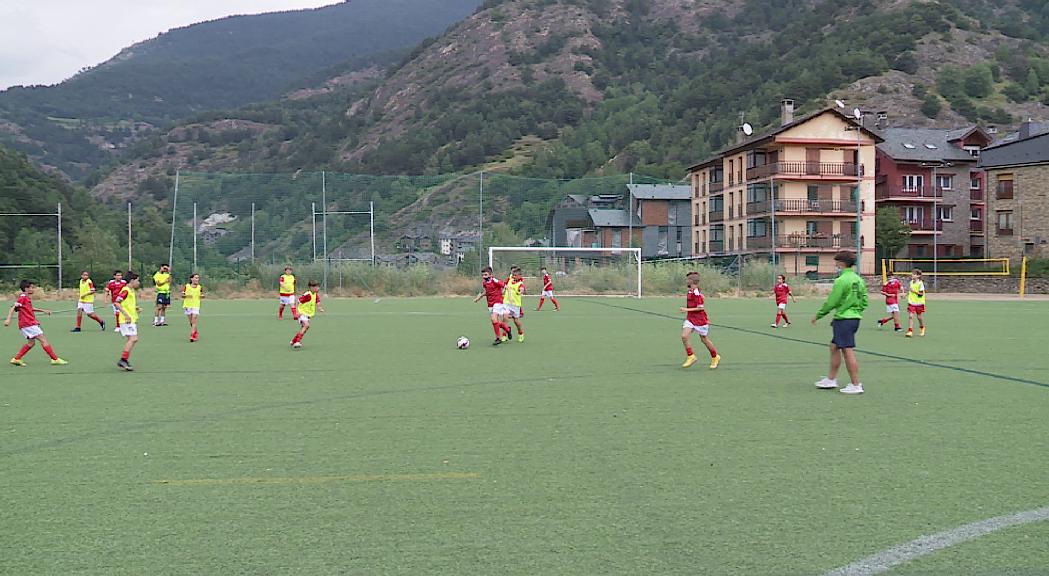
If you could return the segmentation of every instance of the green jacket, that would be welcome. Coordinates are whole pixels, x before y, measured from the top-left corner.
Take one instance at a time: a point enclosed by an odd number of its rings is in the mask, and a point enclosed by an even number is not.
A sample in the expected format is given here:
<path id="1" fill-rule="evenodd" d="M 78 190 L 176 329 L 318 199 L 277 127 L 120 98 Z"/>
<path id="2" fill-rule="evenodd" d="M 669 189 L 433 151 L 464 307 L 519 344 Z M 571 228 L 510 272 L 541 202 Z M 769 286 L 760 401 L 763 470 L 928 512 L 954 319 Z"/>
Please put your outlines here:
<path id="1" fill-rule="evenodd" d="M 864 311 L 868 305 L 868 296 L 867 287 L 863 279 L 851 268 L 845 268 L 835 281 L 831 292 L 828 298 L 818 311 L 816 315 L 817 319 L 824 317 L 832 311 L 837 310 L 833 319 L 861 319 Z"/>

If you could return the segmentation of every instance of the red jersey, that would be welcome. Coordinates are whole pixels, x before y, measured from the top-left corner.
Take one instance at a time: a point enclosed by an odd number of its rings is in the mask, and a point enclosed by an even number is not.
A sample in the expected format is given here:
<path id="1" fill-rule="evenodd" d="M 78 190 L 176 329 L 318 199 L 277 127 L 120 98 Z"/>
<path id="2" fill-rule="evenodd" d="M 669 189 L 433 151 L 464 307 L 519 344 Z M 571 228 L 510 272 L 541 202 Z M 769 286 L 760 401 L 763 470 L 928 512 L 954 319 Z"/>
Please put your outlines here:
<path id="1" fill-rule="evenodd" d="M 891 305 L 898 304 L 898 296 L 902 289 L 902 284 L 898 278 L 892 277 L 884 284 L 882 290 L 886 295 L 886 305 Z"/>
<path id="2" fill-rule="evenodd" d="M 111 301 L 115 303 L 117 296 L 120 294 L 127 282 L 123 280 L 117 280 L 113 279 L 106 284 L 106 288 L 109 292 Z"/>
<path id="3" fill-rule="evenodd" d="M 785 283 L 780 283 L 775 285 L 774 290 L 775 298 L 777 304 L 786 304 L 788 300 L 788 295 L 792 294 L 789 286 Z"/>
<path id="4" fill-rule="evenodd" d="M 504 282 L 494 277 L 491 277 L 482 281 L 482 285 L 487 301 L 488 307 L 493 307 L 494 305 L 503 303 L 503 291 L 505 286 Z"/>
<path id="5" fill-rule="evenodd" d="M 688 292 L 686 298 L 686 307 L 691 309 L 699 307 L 704 305 L 704 298 L 699 289 L 697 288 Z M 695 326 L 703 326 L 709 324 L 709 321 L 706 309 L 687 313 L 687 320 Z"/>
<path id="6" fill-rule="evenodd" d="M 553 291 L 553 286 L 551 276 L 548 274 L 544 274 L 542 279 L 544 287 L 543 286 L 543 291 Z"/>
<path id="7" fill-rule="evenodd" d="M 24 293 L 20 293 L 16 301 L 15 306 L 18 313 L 18 327 L 21 329 L 39 324 L 35 316 L 34 307 L 28 294 Z"/>

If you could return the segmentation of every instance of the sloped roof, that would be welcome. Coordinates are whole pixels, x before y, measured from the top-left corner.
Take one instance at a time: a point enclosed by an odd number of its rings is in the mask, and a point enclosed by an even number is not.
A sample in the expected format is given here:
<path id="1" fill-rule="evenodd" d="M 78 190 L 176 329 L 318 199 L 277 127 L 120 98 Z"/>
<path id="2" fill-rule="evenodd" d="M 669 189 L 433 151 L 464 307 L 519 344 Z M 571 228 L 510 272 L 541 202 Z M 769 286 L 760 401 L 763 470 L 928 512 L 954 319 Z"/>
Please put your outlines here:
<path id="1" fill-rule="evenodd" d="M 589 216 L 595 227 L 627 227 L 631 225 L 627 217 L 627 210 L 589 209 Z M 634 226 L 641 226 L 640 221 L 635 217 L 633 223 Z"/>
<path id="2" fill-rule="evenodd" d="M 1015 142 L 1020 139 L 1020 134 L 1018 130 L 1005 135 L 991 144 L 988 148 L 991 148 Z M 1049 122 L 1030 122 L 1030 137 L 1032 137 L 1043 134 L 1049 133 Z"/>
<path id="3" fill-rule="evenodd" d="M 946 161 L 970 163 L 977 161 L 968 152 L 951 144 L 952 132 L 956 133 L 961 131 L 953 131 L 937 129 L 891 128 L 886 128 L 880 132 L 885 141 L 877 144 L 877 148 L 895 160 L 922 162 L 937 162 Z"/>
<path id="4" fill-rule="evenodd" d="M 629 184 L 627 186 L 634 198 L 664 200 L 691 200 L 691 186 L 685 185 L 657 184 Z"/>
<path id="5" fill-rule="evenodd" d="M 986 148 L 980 153 L 979 168 L 990 168 L 1034 164 L 1049 164 L 1049 131 L 1025 139 L 1008 142 L 992 147 Z"/>

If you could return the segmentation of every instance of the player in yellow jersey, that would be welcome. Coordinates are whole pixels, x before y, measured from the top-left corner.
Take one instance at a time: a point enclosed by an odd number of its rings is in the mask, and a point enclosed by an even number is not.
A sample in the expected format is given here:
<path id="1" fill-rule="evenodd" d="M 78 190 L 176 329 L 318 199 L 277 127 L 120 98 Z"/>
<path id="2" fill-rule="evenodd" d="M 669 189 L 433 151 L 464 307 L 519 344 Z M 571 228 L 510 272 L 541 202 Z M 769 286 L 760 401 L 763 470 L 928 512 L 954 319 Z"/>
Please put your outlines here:
<path id="1" fill-rule="evenodd" d="M 300 329 L 291 342 L 292 348 L 301 348 L 301 340 L 310 327 L 310 322 L 313 316 L 318 312 L 324 312 L 324 308 L 320 306 L 319 283 L 313 280 L 308 283 L 309 290 L 297 299 L 299 316 L 297 318 L 300 324 Z"/>
<path id="2" fill-rule="evenodd" d="M 172 277 L 170 273 L 170 268 L 168 264 L 162 264 L 157 271 L 152 277 L 156 290 L 156 299 L 155 314 L 153 322 L 153 326 L 166 326 L 166 310 L 171 303 Z"/>
<path id="3" fill-rule="evenodd" d="M 908 292 L 908 328 L 905 337 L 913 337 L 913 322 L 916 317 L 920 328 L 919 336 L 925 336 L 925 326 L 923 316 L 925 312 L 926 296 L 926 289 L 922 277 L 922 273 L 920 269 L 915 268 L 912 272 Z"/>
<path id="4" fill-rule="evenodd" d="M 520 320 L 522 316 L 522 296 L 525 291 L 525 284 L 519 267 L 514 266 L 511 271 L 511 275 L 506 284 L 504 296 L 504 304 L 505 316 L 513 320 L 518 332 L 518 342 L 523 342 L 525 339 L 525 333 L 522 324 Z"/>
<path id="5" fill-rule="evenodd" d="M 137 322 L 141 309 L 137 305 L 136 291 L 142 286 L 138 275 L 130 270 L 124 277 L 127 283 L 113 301 L 120 315 L 120 334 L 127 339 L 123 349 L 121 357 L 117 364 L 119 368 L 128 371 L 134 370 L 129 361 L 130 354 L 138 340 L 137 329 Z"/>
<path id="6" fill-rule="evenodd" d="M 199 274 L 195 273 L 189 277 L 189 281 L 182 289 L 183 309 L 189 323 L 191 330 L 189 338 L 189 342 L 195 342 L 199 339 L 198 326 L 198 319 L 200 310 L 201 300 L 204 298 L 203 289 L 199 282 L 200 278 Z"/>
<path id="7" fill-rule="evenodd" d="M 279 288 L 279 299 L 278 320 L 282 319 L 284 310 L 286 306 L 290 305 L 292 312 L 292 319 L 297 320 L 299 315 L 297 311 L 296 290 L 296 280 L 291 266 L 284 267 L 284 274 L 280 276 L 278 280 Z"/>
<path id="8" fill-rule="evenodd" d="M 95 321 L 101 326 L 101 330 L 105 332 L 105 323 L 94 311 L 94 305 L 95 291 L 94 286 L 88 271 L 82 271 L 81 278 L 79 284 L 79 297 L 77 307 L 76 326 L 70 331 L 76 333 L 81 332 L 82 318 L 84 314 Z"/>

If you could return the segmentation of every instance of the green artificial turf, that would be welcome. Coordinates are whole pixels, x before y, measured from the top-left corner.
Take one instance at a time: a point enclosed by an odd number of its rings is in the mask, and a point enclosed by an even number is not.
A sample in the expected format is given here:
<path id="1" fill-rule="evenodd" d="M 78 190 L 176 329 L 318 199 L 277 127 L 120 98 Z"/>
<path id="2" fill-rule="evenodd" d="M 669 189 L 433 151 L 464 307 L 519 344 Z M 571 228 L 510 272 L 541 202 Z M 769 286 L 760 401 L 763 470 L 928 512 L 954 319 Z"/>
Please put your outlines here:
<path id="1" fill-rule="evenodd" d="M 720 368 L 709 371 L 701 343 L 693 342 L 702 361 L 682 370 L 680 299 L 563 299 L 561 311 L 526 312 L 527 341 L 494 347 L 484 305 L 460 299 L 328 300 L 299 351 L 288 346 L 296 324 L 275 319 L 275 301 L 204 301 L 200 341 L 191 345 L 181 313 L 170 313 L 168 327 L 141 326 L 133 373 L 117 371 L 122 338 L 85 322 L 85 332 L 70 335 L 71 315 L 43 318 L 43 328 L 68 366 L 52 367 L 40 349 L 30 352 L 26 369 L 0 365 L 0 574 L 819 574 L 921 536 L 982 519 L 1049 505 L 1049 356 L 1045 338 L 1049 307 L 1045 302 L 938 302 L 930 298 L 928 336 L 910 339 L 874 326 L 883 306 L 874 300 L 858 336 L 864 395 L 853 397 L 812 387 L 826 371 L 829 326 L 807 324 L 818 301 L 791 304 L 792 328 L 771 330 L 771 300 L 708 299 L 712 338 L 724 358 Z M 933 554 L 896 569 L 897 574 L 1043 573 L 1048 565 L 1047 524 L 1019 526 Z M 22 342 L 14 326 L 0 332 L 0 346 L 12 355 Z M 474 342 L 467 352 L 454 348 L 460 334 Z"/>

